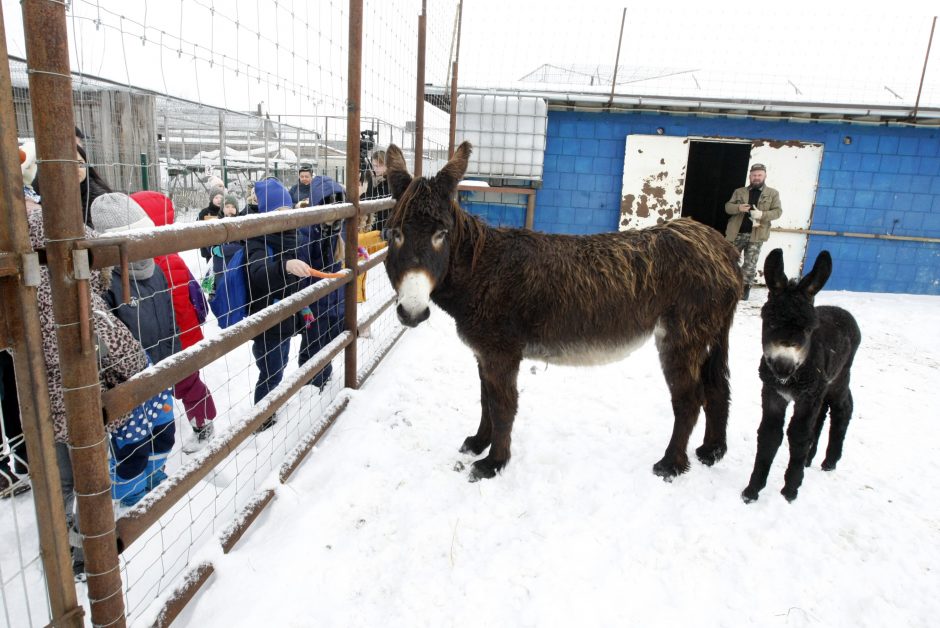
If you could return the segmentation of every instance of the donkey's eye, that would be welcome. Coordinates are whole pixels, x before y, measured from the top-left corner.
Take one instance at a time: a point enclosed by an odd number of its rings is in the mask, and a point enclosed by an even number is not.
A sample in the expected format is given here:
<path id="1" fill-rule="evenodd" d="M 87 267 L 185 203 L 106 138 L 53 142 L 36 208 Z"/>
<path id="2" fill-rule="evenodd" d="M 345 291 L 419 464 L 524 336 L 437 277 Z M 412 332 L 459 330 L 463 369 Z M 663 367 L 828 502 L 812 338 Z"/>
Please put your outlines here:
<path id="1" fill-rule="evenodd" d="M 393 243 L 395 246 L 400 247 L 403 242 L 403 234 L 400 229 L 396 228 L 386 229 L 386 240 Z"/>
<path id="2" fill-rule="evenodd" d="M 448 230 L 438 230 L 432 237 L 432 246 L 437 249 L 441 248 L 448 233 Z"/>

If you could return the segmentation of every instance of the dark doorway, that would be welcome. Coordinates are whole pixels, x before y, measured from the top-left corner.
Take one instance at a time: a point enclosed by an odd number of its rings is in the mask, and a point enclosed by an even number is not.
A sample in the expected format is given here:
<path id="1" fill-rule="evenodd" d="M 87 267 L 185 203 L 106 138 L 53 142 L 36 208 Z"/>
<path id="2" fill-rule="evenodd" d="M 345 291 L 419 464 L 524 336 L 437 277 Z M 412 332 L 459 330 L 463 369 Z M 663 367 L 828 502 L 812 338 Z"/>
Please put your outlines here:
<path id="1" fill-rule="evenodd" d="M 729 217 L 724 210 L 724 206 L 736 188 L 746 184 L 747 171 L 751 147 L 750 143 L 740 143 L 692 140 L 690 144 L 688 162 L 682 207 L 682 216 L 688 216 L 698 221 L 713 227 L 723 234 Z"/>

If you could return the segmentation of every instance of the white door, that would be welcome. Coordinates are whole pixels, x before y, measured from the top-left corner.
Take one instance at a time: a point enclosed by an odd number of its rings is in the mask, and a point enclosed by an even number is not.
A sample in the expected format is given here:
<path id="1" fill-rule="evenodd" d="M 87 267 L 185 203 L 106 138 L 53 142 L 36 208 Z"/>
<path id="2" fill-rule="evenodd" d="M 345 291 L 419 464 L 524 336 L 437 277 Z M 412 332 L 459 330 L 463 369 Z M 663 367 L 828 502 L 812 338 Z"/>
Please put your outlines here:
<path id="1" fill-rule="evenodd" d="M 619 229 L 623 231 L 647 227 L 680 217 L 687 169 L 690 138 L 652 135 L 628 135 L 626 143 Z M 767 169 L 767 185 L 779 190 L 783 211 L 782 216 L 772 224 L 775 229 L 808 229 L 811 221 L 823 151 L 823 145 L 791 141 L 753 140 L 749 163 L 763 163 Z M 765 256 L 775 248 L 783 249 L 785 269 L 789 277 L 800 276 L 807 243 L 806 234 L 786 233 L 772 230 L 769 240 L 763 245 L 757 266 L 759 282 L 763 283 L 763 265 Z M 743 172 L 741 185 L 747 185 L 747 172 Z M 703 139 L 711 141 L 734 140 L 713 137 Z"/>
<path id="2" fill-rule="evenodd" d="M 681 216 L 681 204 L 683 197 L 689 146 L 689 138 L 652 135 L 628 135 L 626 142 L 619 231 L 649 227 Z"/>
<path id="3" fill-rule="evenodd" d="M 785 271 L 788 277 L 796 277 L 801 274 L 808 236 L 804 234 L 776 232 L 773 228 L 808 229 L 810 225 L 824 146 L 817 144 L 756 140 L 752 144 L 749 164 L 762 163 L 767 167 L 766 185 L 779 191 L 783 211 L 781 218 L 773 222 L 769 239 L 762 247 L 757 266 L 759 281 L 763 284 L 763 263 L 768 253 L 776 248 L 782 248 Z M 744 173 L 743 185 L 747 185 L 747 173 Z M 815 260 L 807 260 L 810 268 Z"/>

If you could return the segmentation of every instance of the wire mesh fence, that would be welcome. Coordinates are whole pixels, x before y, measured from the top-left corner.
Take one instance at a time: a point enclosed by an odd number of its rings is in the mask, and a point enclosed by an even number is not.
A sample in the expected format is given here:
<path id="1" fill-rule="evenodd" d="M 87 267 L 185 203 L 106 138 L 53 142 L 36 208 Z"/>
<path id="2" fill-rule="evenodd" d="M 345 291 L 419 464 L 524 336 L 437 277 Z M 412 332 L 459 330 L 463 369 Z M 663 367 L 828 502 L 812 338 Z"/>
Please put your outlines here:
<path id="1" fill-rule="evenodd" d="M 0 541 L 0 599 L 2 603 L 4 620 L 9 627 L 17 624 L 20 618 L 29 625 L 44 624 L 49 618 L 48 601 L 40 557 L 39 539 L 36 533 L 36 511 L 32 502 L 33 497 L 28 479 L 29 467 L 18 409 L 12 360 L 8 352 L 4 351 L 0 353 L 0 370 L 2 374 L 2 438 L 0 442 Z"/>
<path id="2" fill-rule="evenodd" d="M 124 4 L 80 1 L 70 3 L 66 17 L 73 56 L 72 95 L 76 137 L 75 155 L 86 235 L 130 241 L 145 233 L 172 232 L 187 224 L 254 225 L 303 207 L 345 208 L 354 197 L 373 203 L 362 219 L 312 217 L 304 226 L 190 248 L 91 271 L 91 330 L 97 336 L 99 375 L 104 388 L 127 386 L 227 340 L 273 309 L 285 312 L 279 321 L 157 393 L 120 401 L 133 409 L 111 414 L 113 398 L 102 401 L 109 420 L 107 446 L 123 588 L 124 613 L 130 624 L 152 622 L 193 567 L 229 549 L 228 539 L 332 420 L 344 403 L 345 344 L 358 341 L 344 322 L 347 223 L 361 231 L 355 253 L 364 268 L 355 289 L 359 325 L 356 379 L 362 382 L 403 331 L 390 307 L 394 293 L 381 266 L 385 244 L 382 231 L 392 204 L 384 174 L 384 150 L 393 143 L 402 147 L 411 166 L 417 157 L 416 99 L 419 3 L 366 3 L 360 126 L 358 172 L 349 176 L 347 118 L 349 9 L 346 2 L 301 3 L 272 0 Z M 0 577 L 5 625 L 44 625 L 51 618 L 28 495 L 0 502 L 5 542 Z M 13 38 L 9 60 L 17 135 L 24 146 L 44 131 L 33 122 L 34 103 L 26 55 Z M 457 3 L 436 3 L 428 21 L 428 77 L 446 81 Z M 447 159 L 447 113 L 425 103 L 424 173 L 433 174 Z M 78 576 L 84 571 L 80 524 L 72 510 L 73 566 Z M 19 462 L 20 441 L 4 428 L 3 456 Z M 30 182 L 37 205 L 56 182 L 39 175 Z M 6 461 L 0 472 L 12 491 L 25 484 Z M 99 602 L 79 583 L 81 605 Z M 62 429 L 56 435 L 68 458 L 68 434 Z M 54 402 L 54 419 L 64 417 L 64 408 Z M 20 17 L 7 11 L 4 20 L 17 24 Z"/>

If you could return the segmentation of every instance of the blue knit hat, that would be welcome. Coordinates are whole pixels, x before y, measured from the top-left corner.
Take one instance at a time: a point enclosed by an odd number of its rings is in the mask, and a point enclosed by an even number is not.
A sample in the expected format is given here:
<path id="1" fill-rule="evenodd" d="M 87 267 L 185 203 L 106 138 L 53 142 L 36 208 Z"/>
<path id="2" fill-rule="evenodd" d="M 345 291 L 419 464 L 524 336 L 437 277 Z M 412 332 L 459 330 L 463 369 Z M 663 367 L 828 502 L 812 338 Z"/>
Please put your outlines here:
<path id="1" fill-rule="evenodd" d="M 328 176 L 318 176 L 313 178 L 311 184 L 310 199 L 311 205 L 320 205 L 326 197 L 336 194 L 345 194 L 345 188 Z"/>
<path id="2" fill-rule="evenodd" d="M 289 192 L 281 182 L 275 178 L 269 177 L 256 183 L 254 187 L 254 191 L 257 198 L 258 212 L 263 213 L 279 209 L 283 207 L 292 208 L 294 204 Z"/>

